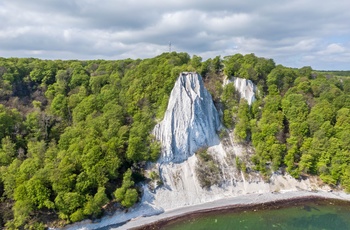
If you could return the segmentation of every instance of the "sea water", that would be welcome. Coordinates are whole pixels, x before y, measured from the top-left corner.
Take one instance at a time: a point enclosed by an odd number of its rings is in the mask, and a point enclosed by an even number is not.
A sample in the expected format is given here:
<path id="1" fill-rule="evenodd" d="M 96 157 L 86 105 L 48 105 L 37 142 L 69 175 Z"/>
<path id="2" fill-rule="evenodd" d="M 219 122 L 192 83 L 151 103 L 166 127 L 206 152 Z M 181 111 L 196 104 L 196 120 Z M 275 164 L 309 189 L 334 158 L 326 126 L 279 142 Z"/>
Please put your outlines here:
<path id="1" fill-rule="evenodd" d="M 206 229 L 235 230 L 253 229 L 260 230 L 269 230 L 273 229 L 294 230 L 300 229 L 305 230 L 345 230 L 350 229 L 350 206 L 348 202 L 342 202 L 334 200 L 315 200 L 317 201 L 297 202 L 293 203 L 288 207 L 283 207 L 283 205 L 275 206 L 273 205 L 262 207 L 257 206 L 252 208 L 252 210 L 247 210 L 235 211 L 234 207 L 231 210 L 218 213 L 217 211 L 212 213 L 187 215 L 174 222 L 167 223 L 161 227 L 161 229 L 180 230 L 202 230 Z"/>

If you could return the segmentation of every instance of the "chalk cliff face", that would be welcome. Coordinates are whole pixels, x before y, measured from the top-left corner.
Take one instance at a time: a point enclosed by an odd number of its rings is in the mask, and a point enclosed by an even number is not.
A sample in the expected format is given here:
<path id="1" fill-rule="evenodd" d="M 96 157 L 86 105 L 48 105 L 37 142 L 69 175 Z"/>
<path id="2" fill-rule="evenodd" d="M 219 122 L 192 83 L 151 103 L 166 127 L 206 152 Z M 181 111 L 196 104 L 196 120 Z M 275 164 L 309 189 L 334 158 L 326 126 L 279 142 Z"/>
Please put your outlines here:
<path id="1" fill-rule="evenodd" d="M 163 186 L 161 186 L 154 192 L 154 204 L 165 209 L 170 209 L 186 205 L 197 204 L 209 201 L 238 192 L 242 193 L 241 188 L 233 192 L 233 186 L 242 180 L 241 175 L 237 170 L 234 161 L 234 156 L 240 155 L 244 152 L 242 147 L 231 142 L 231 138 L 226 138 L 225 144 L 221 143 L 218 137 L 217 132 L 221 125 L 218 113 L 214 105 L 210 94 L 205 88 L 201 76 L 196 73 L 181 73 L 170 95 L 168 106 L 163 120 L 155 127 L 153 132 L 157 139 L 160 140 L 162 147 L 162 153 L 157 165 L 157 167 Z M 220 184 L 213 185 L 210 189 L 202 188 L 199 181 L 196 169 L 198 160 L 194 154 L 200 147 L 208 147 L 207 151 L 213 158 L 220 171 Z"/>
<path id="2" fill-rule="evenodd" d="M 276 173 L 269 178 L 269 183 L 265 182 L 259 175 L 253 172 L 245 174 L 236 168 L 236 156 L 240 159 L 246 159 L 247 155 L 251 154 L 249 147 L 233 142 L 234 138 L 232 132 L 227 136 L 223 137 L 220 141 L 216 133 L 220 126 L 218 113 L 213 103 L 211 96 L 205 88 L 201 76 L 195 73 L 181 73 L 171 93 L 164 119 L 155 128 L 153 132 L 157 139 L 161 141 L 162 147 L 162 154 L 158 162 L 150 165 L 149 171 L 157 171 L 161 179 L 161 186 L 155 186 L 145 185 L 141 202 L 136 205 L 127 212 L 119 211 L 111 218 L 107 218 L 98 223 L 87 224 L 83 223 L 74 225 L 67 229 L 95 229 L 105 226 L 125 222 L 133 218 L 144 216 L 154 215 L 177 208 L 187 206 L 204 203 L 224 198 L 239 196 L 245 194 L 279 192 L 300 190 L 315 190 L 317 184 L 308 179 L 306 180 L 298 181 L 290 176 Z M 211 155 L 219 169 L 220 181 L 209 188 L 201 188 L 196 169 L 199 160 L 194 153 L 200 147 L 209 147 L 206 152 Z M 225 84 L 232 82 L 243 97 L 251 104 L 255 99 L 255 92 L 256 88 L 250 80 L 238 78 L 231 80 L 226 80 Z M 123 225 L 119 229 L 125 229 Z"/>
<path id="3" fill-rule="evenodd" d="M 219 139 L 216 133 L 220 125 L 219 115 L 213 103 L 211 95 L 204 87 L 202 77 L 196 73 L 185 72 L 180 74 L 171 93 L 168 105 L 163 121 L 156 125 L 153 132 L 156 137 L 162 144 L 162 152 L 159 162 L 182 162 L 192 155 L 197 150 L 201 147 L 214 145 L 219 143 Z"/>
<path id="4" fill-rule="evenodd" d="M 250 80 L 242 78 L 234 77 L 232 79 L 227 79 L 224 83 L 224 85 L 229 83 L 233 82 L 236 89 L 240 94 L 241 98 L 245 98 L 250 106 L 256 99 L 255 96 L 257 89 L 256 85 Z"/>

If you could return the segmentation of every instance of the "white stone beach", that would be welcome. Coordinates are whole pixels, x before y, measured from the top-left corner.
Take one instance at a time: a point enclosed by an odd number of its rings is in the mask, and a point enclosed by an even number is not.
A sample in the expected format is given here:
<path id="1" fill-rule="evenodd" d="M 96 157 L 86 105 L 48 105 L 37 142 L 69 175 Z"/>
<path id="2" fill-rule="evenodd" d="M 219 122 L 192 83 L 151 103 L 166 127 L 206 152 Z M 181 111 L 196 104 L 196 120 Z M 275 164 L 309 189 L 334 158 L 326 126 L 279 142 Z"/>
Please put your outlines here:
<path id="1" fill-rule="evenodd" d="M 149 205 L 147 205 L 147 202 L 139 204 L 126 213 L 123 212 L 117 213 L 110 217 L 104 217 L 99 223 L 92 223 L 88 221 L 81 222 L 64 229 L 82 229 L 80 230 L 97 229 L 107 227 L 106 229 L 130 229 L 150 224 L 165 219 L 171 219 L 188 214 L 208 210 L 218 210 L 227 208 L 231 206 L 240 205 L 247 205 L 258 204 L 282 200 L 297 199 L 311 197 L 316 197 L 332 199 L 338 199 L 348 201 L 350 201 L 350 194 L 339 191 L 313 190 L 313 191 L 302 190 L 286 191 L 274 192 L 256 193 L 224 198 L 200 204 L 185 206 L 179 208 L 166 210 L 156 209 Z M 120 224 L 120 226 L 116 225 Z"/>

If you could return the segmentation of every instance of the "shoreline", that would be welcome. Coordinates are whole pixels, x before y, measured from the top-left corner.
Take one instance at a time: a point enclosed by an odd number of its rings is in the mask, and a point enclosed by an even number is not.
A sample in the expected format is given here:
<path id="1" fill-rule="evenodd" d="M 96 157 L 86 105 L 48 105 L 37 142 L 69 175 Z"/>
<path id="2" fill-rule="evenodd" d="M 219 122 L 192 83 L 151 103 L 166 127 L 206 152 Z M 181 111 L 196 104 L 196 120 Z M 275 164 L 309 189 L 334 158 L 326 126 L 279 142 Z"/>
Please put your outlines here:
<path id="1" fill-rule="evenodd" d="M 265 206 L 267 208 L 275 206 L 284 207 L 291 206 L 296 202 L 300 203 L 315 200 L 334 200 L 350 202 L 350 194 L 346 194 L 345 192 L 328 192 L 320 190 L 316 191 L 286 191 L 278 193 L 265 193 L 251 194 L 240 196 L 224 198 L 219 200 L 196 205 L 188 206 L 166 211 L 160 214 L 146 217 L 138 217 L 127 222 L 122 225 L 110 225 L 100 229 L 129 229 L 138 230 L 157 229 L 169 222 L 179 220 L 185 217 L 190 217 L 196 215 L 202 215 L 214 212 L 236 212 L 258 209 Z"/>
<path id="2" fill-rule="evenodd" d="M 235 213 L 250 211 L 275 210 L 301 205 L 306 203 L 315 202 L 330 201 L 335 203 L 342 202 L 343 204 L 350 205 L 350 201 L 324 197 L 309 195 L 311 196 L 304 197 L 292 198 L 279 200 L 253 204 L 239 204 L 213 208 L 211 209 L 206 209 L 188 213 L 181 214 L 177 216 L 170 217 L 153 222 L 149 224 L 133 228 L 130 230 L 153 230 L 162 229 L 170 224 L 170 225 L 175 222 L 179 222 L 183 220 L 201 217 L 208 215 L 214 214 L 218 214 Z"/>

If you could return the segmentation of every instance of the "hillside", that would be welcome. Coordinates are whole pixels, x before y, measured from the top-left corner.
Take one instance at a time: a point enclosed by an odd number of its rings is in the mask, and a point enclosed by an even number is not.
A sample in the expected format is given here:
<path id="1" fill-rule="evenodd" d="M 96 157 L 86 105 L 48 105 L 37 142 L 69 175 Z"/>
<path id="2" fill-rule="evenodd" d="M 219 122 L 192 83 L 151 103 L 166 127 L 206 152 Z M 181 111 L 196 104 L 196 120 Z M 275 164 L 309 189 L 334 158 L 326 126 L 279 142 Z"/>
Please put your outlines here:
<path id="1" fill-rule="evenodd" d="M 226 130 L 218 133 L 219 138 L 231 138 L 233 142 L 253 147 L 253 154 L 234 158 L 237 168 L 247 174 L 260 172 L 267 181 L 274 171 L 285 171 L 297 179 L 316 174 L 329 185 L 350 190 L 350 141 L 350 80 L 314 71 L 309 67 L 294 69 L 275 64 L 271 59 L 259 58 L 252 54 L 243 56 L 239 54 L 222 58 L 218 57 L 204 61 L 198 56 L 191 57 L 187 54 L 172 52 L 145 60 L 93 61 L 70 61 L 9 58 L 0 58 L 0 197 L 0 225 L 12 230 L 20 227 L 39 229 L 48 226 L 60 226 L 87 218 L 95 219 L 117 208 L 134 206 L 143 191 L 137 182 L 158 180 L 156 174 L 146 175 L 144 171 L 147 162 L 157 160 L 161 152 L 161 145 L 151 133 L 156 123 L 163 119 L 171 91 L 180 73 L 184 71 L 193 71 L 201 75 L 218 111 Z M 233 82 L 224 84 L 225 76 L 249 79 L 257 86 L 256 100 L 250 105 L 240 96 Z M 215 183 L 209 181 L 202 186 L 210 186 Z M 211 162 L 208 156 L 202 154 L 205 160 Z M 225 133 L 233 131 L 233 135 L 228 137 Z"/>

